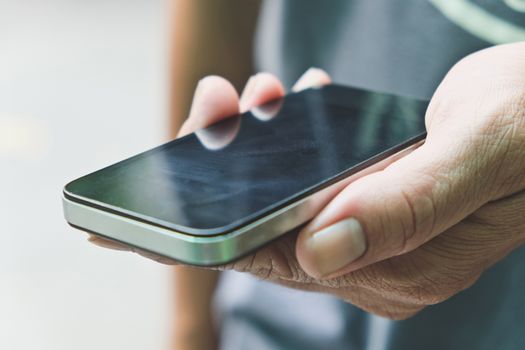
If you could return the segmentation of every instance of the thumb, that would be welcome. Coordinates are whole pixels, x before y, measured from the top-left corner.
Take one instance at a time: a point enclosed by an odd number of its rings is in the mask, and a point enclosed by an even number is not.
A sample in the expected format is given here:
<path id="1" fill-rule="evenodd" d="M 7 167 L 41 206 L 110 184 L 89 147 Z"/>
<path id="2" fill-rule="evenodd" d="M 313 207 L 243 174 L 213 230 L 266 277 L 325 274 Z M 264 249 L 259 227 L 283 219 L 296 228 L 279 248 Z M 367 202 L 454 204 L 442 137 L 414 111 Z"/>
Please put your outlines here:
<path id="1" fill-rule="evenodd" d="M 489 200 L 480 190 L 476 177 L 480 177 L 480 170 L 468 165 L 476 162 L 467 161 L 469 155 L 467 151 L 459 152 L 457 147 L 446 147 L 441 137 L 439 142 L 430 142 L 430 134 L 426 144 L 381 171 L 364 177 L 350 184 L 331 201 L 322 211 L 299 235 L 296 245 L 296 252 L 299 263 L 308 274 L 318 278 L 330 278 L 342 275 L 381 260 L 411 251 L 460 221 Z"/>

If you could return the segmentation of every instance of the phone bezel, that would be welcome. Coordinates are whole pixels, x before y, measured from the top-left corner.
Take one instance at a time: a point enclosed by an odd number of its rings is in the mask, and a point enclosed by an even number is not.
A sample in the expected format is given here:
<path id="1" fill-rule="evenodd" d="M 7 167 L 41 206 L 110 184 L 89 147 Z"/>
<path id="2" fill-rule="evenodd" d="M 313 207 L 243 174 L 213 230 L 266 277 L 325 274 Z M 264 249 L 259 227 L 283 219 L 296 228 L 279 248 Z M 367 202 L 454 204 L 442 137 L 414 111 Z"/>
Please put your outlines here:
<path id="1" fill-rule="evenodd" d="M 265 208 L 244 215 L 221 226 L 196 227 L 191 225 L 183 225 L 175 220 L 167 220 L 138 210 L 134 211 L 123 206 L 115 206 L 81 194 L 81 191 L 75 191 L 76 183 L 114 166 L 121 166 L 139 159 L 148 157 L 184 141 L 190 137 L 195 137 L 190 134 L 144 152 L 119 162 L 108 167 L 82 177 L 67 184 L 64 189 L 63 194 L 67 199 L 132 219 L 149 224 L 187 234 L 209 237 L 223 235 L 243 227 L 287 206 L 346 178 L 392 155 L 425 137 L 427 133 L 422 133 L 390 148 L 385 149 L 360 163 L 355 164 L 308 187 L 304 187 L 298 191 L 286 197 L 275 201 Z M 360 88 L 331 84 L 321 88 L 309 89 L 287 95 L 285 99 L 299 98 L 304 94 L 316 94 L 322 90 L 327 93 L 326 98 L 336 104 L 344 96 L 343 101 L 349 96 L 364 93 L 371 96 L 378 95 L 389 95 L 393 97 L 402 97 L 389 94 L 364 90 Z M 403 96 L 414 101 L 427 102 L 413 97 Z"/>

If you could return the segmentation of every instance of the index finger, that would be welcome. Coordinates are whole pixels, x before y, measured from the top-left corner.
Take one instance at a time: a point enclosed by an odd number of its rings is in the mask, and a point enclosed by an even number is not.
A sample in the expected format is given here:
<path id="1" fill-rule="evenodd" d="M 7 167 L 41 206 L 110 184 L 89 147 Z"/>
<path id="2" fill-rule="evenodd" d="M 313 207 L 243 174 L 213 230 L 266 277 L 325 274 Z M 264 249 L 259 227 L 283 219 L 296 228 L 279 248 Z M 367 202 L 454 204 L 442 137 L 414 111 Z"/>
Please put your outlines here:
<path id="1" fill-rule="evenodd" d="M 239 114 L 239 97 L 235 89 L 231 83 L 222 77 L 216 76 L 208 76 L 199 81 L 195 93 L 189 116 L 182 126 L 177 137 L 185 136 L 199 129 L 204 128 L 228 117 Z"/>

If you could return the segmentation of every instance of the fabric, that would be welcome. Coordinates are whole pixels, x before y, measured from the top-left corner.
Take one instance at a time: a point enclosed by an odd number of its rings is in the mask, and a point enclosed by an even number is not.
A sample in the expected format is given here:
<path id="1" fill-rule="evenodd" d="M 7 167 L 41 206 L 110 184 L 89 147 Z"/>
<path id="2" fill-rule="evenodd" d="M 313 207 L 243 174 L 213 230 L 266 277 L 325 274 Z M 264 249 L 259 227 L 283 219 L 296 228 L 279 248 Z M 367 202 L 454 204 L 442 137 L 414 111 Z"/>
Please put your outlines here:
<path id="1" fill-rule="evenodd" d="M 525 40 L 525 0 L 282 0 L 267 0 L 264 4 L 258 31 L 256 57 L 260 70 L 274 72 L 289 87 L 310 66 L 322 68 L 331 74 L 335 82 L 405 95 L 430 98 L 436 87 L 453 64 L 470 53 L 500 43 Z M 217 295 L 217 305 L 221 319 L 221 348 L 230 350 L 241 349 L 365 349 L 369 350 L 398 349 L 525 349 L 525 247 L 521 247 L 483 274 L 474 286 L 442 303 L 428 308 L 407 321 L 390 321 L 364 312 L 331 296 L 297 291 L 257 280 L 247 275 L 232 272 L 224 274 Z"/>

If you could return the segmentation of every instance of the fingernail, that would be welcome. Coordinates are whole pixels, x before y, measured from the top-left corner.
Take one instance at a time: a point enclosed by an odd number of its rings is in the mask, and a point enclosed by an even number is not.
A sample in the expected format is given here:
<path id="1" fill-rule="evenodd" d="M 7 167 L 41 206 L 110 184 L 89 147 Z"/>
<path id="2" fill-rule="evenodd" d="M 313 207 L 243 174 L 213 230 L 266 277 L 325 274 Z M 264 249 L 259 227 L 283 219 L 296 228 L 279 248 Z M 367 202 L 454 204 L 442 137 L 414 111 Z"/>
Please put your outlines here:
<path id="1" fill-rule="evenodd" d="M 257 74 L 251 77 L 250 77 L 246 84 L 241 96 L 239 104 L 241 112 L 245 112 L 251 108 L 250 103 L 254 94 L 257 83 Z"/>
<path id="2" fill-rule="evenodd" d="M 359 222 L 355 218 L 350 218 L 338 222 L 315 233 L 308 239 L 307 247 L 314 259 L 313 263 L 321 277 L 334 273 L 362 256 L 366 249 L 366 243 L 363 230 Z"/>

